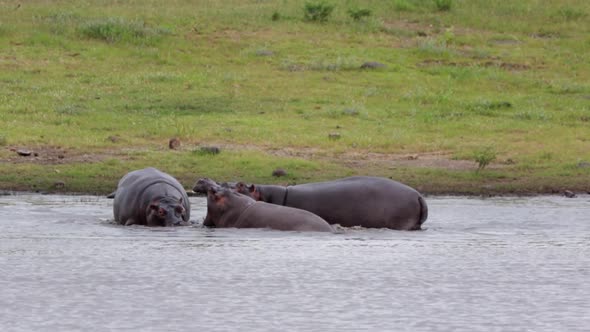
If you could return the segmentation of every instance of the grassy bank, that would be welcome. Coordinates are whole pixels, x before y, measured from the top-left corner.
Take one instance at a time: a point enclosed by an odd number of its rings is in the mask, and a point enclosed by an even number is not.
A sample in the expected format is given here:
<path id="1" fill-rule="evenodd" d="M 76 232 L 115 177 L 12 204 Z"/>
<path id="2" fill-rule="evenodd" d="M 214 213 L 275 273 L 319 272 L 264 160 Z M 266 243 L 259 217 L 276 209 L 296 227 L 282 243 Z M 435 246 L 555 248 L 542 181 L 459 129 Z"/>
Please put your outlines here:
<path id="1" fill-rule="evenodd" d="M 590 2 L 583 0 L 552 1 L 530 0 L 516 2 L 475 0 L 451 1 L 415 0 L 323 2 L 334 7 L 324 22 L 305 19 L 305 4 L 300 1 L 178 1 L 28 1 L 24 3 L 0 2 L 0 189 L 105 193 L 111 191 L 120 177 L 132 169 L 155 166 L 179 178 L 187 188 L 202 175 L 225 181 L 239 179 L 254 182 L 297 183 L 361 174 L 391 177 L 430 193 L 530 193 L 566 190 L 590 190 Z M 218 146 L 222 153 L 210 155 L 200 150 L 204 146 Z M 182 144 L 176 151 L 168 148 L 168 139 L 177 137 Z M 287 170 L 287 177 L 272 178 L 272 170 L 279 167 Z M 38 156 L 17 156 L 17 149 L 28 149 Z M 361 68 L 366 61 L 385 65 L 374 68 Z"/>

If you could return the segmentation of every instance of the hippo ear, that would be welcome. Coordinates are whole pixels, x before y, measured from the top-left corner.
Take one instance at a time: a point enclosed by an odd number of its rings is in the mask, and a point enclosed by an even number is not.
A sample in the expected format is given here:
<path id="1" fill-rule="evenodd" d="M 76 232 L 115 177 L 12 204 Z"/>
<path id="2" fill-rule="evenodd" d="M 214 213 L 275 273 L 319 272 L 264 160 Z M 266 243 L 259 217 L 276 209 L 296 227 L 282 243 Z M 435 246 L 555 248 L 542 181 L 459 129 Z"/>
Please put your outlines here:
<path id="1" fill-rule="evenodd" d="M 215 195 L 217 191 L 215 187 L 211 186 L 213 187 L 209 187 L 207 191 L 208 195 Z"/>
<path id="2" fill-rule="evenodd" d="M 250 193 L 254 193 L 256 190 L 257 189 L 255 185 L 253 184 L 249 186 L 248 189 Z"/>
<path id="3" fill-rule="evenodd" d="M 236 183 L 236 184 L 235 188 L 237 192 L 242 193 L 245 191 L 246 186 L 243 182 L 240 182 Z"/>
<path id="4" fill-rule="evenodd" d="M 212 187 L 208 189 L 208 196 L 209 196 L 216 201 L 217 201 L 221 198 L 222 194 L 222 193 L 218 188 Z"/>

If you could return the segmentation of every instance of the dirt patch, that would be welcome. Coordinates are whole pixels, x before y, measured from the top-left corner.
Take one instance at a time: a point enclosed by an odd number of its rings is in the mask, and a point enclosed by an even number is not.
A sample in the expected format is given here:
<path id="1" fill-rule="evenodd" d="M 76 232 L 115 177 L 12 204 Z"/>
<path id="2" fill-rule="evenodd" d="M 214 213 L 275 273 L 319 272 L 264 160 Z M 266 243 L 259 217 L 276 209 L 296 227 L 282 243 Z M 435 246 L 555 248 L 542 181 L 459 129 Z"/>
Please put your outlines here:
<path id="1" fill-rule="evenodd" d="M 498 67 L 502 69 L 514 71 L 524 70 L 528 70 L 531 69 L 531 66 L 527 64 L 514 63 L 498 62 L 488 61 L 484 63 L 483 62 L 483 66 L 488 67 Z"/>
<path id="2" fill-rule="evenodd" d="M 399 167 L 404 168 L 429 168 L 453 170 L 473 170 L 477 168 L 477 163 L 466 160 L 457 160 L 451 159 L 449 153 L 441 152 L 434 152 L 415 154 L 400 154 L 368 153 L 354 152 L 342 154 L 339 159 L 346 162 L 349 166 L 362 168 L 368 165 L 379 166 L 390 169 L 394 169 Z"/>
<path id="3" fill-rule="evenodd" d="M 452 159 L 452 152 L 444 151 L 405 154 L 393 153 L 381 153 L 365 151 L 353 151 L 341 153 L 319 149 L 320 148 L 305 147 L 295 148 L 289 147 L 277 149 L 278 148 L 263 147 L 251 145 L 226 145 L 223 149 L 232 150 L 251 150 L 266 153 L 280 157 L 289 157 L 313 160 L 336 162 L 347 166 L 353 168 L 381 167 L 385 169 L 406 168 L 428 168 L 452 170 L 473 170 L 477 169 L 477 163 L 473 161 Z M 498 169 L 507 166 L 503 164 L 495 163 L 489 165 L 486 169 Z"/>
<path id="4" fill-rule="evenodd" d="M 487 61 L 479 62 L 475 61 L 465 62 L 459 62 L 436 59 L 428 59 L 423 61 L 418 64 L 419 67 L 441 66 L 460 67 L 495 67 L 511 71 L 519 71 L 528 70 L 532 69 L 532 66 L 528 64 L 518 63 L 510 63 L 496 60 L 492 61 Z M 538 64 L 534 69 L 541 69 L 544 67 Z"/>
<path id="5" fill-rule="evenodd" d="M 255 151 L 280 157 L 332 162 L 341 164 L 352 168 L 363 169 L 378 167 L 385 169 L 406 168 L 426 168 L 464 171 L 476 170 L 478 165 L 475 161 L 454 159 L 452 152 L 446 151 L 442 151 L 411 153 L 384 153 L 365 151 L 358 151 L 336 152 L 313 147 L 291 147 L 277 148 L 265 146 L 251 145 L 223 144 L 217 144 L 222 150 L 237 151 Z M 501 169 L 511 165 L 510 162 L 497 161 L 487 166 L 486 169 Z"/>
<path id="6" fill-rule="evenodd" d="M 113 158 L 124 159 L 126 155 L 119 154 L 119 151 L 93 152 L 88 152 L 77 150 L 73 150 L 60 147 L 50 146 L 40 146 L 32 148 L 26 148 L 32 153 L 28 156 L 22 156 L 17 153 L 19 148 L 15 147 L 8 147 L 8 153 L 4 153 L 4 157 L 0 157 L 0 162 L 4 162 L 17 164 L 28 163 L 43 165 L 54 165 L 76 163 L 94 163 Z"/>
<path id="7" fill-rule="evenodd" d="M 198 28 L 193 29 L 192 34 L 196 37 L 201 36 L 212 42 L 221 41 L 230 41 L 236 43 L 240 43 L 251 39 L 255 39 L 272 40 L 276 36 L 276 32 L 271 29 L 261 29 L 252 31 L 248 30 L 223 29 L 210 32 L 202 32 L 200 28 L 196 27 Z"/>
<path id="8" fill-rule="evenodd" d="M 405 32 L 409 35 L 424 37 L 435 34 L 439 33 L 441 30 L 441 28 L 433 26 L 432 24 L 428 24 L 403 20 L 397 20 L 393 21 L 389 21 L 383 22 L 382 26 L 385 31 L 390 31 L 394 32 L 396 31 L 401 32 Z"/>
<path id="9" fill-rule="evenodd" d="M 255 151 L 279 157 L 296 158 L 338 163 L 352 168 L 363 169 L 376 167 L 385 169 L 406 168 L 427 168 L 453 170 L 474 170 L 478 167 L 476 162 L 467 160 L 457 160 L 452 158 L 452 152 L 442 151 L 418 153 L 382 153 L 366 151 L 359 151 L 337 152 L 310 147 L 294 147 L 276 148 L 264 146 L 228 144 L 216 144 L 221 150 L 234 151 Z M 15 163 L 13 164 L 29 163 L 43 165 L 54 165 L 78 163 L 95 163 L 110 159 L 129 160 L 129 149 L 106 150 L 98 152 L 89 152 L 52 146 L 41 146 L 28 149 L 32 152 L 30 156 L 19 156 L 16 147 L 9 147 L 8 152 L 0 156 L 0 162 Z M 498 169 L 507 166 L 504 164 L 496 163 L 488 166 L 487 169 Z M 192 151 L 195 147 L 191 145 L 180 148 L 181 151 Z"/>
<path id="10" fill-rule="evenodd" d="M 522 41 L 514 39 L 492 39 L 488 41 L 490 44 L 501 45 L 515 45 L 522 44 Z"/>

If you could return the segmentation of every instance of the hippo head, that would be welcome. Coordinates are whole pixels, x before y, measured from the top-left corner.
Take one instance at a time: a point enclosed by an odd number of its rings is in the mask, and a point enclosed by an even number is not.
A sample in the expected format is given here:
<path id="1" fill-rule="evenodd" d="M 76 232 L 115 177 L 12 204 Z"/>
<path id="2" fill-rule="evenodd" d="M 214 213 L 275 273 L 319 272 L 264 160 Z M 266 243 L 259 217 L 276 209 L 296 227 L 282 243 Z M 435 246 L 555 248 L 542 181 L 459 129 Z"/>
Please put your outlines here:
<path id="1" fill-rule="evenodd" d="M 246 195 L 252 198 L 257 201 L 258 201 L 262 200 L 262 196 L 260 191 L 258 187 L 253 184 L 248 186 L 242 182 L 238 182 L 235 187 L 236 192 Z"/>
<path id="2" fill-rule="evenodd" d="M 188 224 L 185 220 L 187 212 L 183 204 L 182 198 L 178 199 L 174 199 L 167 197 L 153 200 L 147 208 L 146 214 L 147 226 L 183 226 Z"/>
<path id="3" fill-rule="evenodd" d="M 246 207 L 254 201 L 249 197 L 238 193 L 232 189 L 231 189 L 218 186 L 209 188 L 207 200 L 207 215 L 203 222 L 206 225 L 212 225 L 224 227 L 226 226 L 224 221 L 227 219 L 232 220 L 229 217 L 230 211 L 235 212 L 241 212 Z"/>
<path id="4" fill-rule="evenodd" d="M 206 194 L 207 194 L 209 188 L 214 188 L 212 187 L 219 188 L 217 187 L 233 189 L 237 186 L 235 182 L 227 182 L 219 183 L 211 179 L 207 178 L 202 178 L 197 181 L 193 187 L 193 191 L 197 193 Z"/>
<path id="5" fill-rule="evenodd" d="M 202 178 L 197 181 L 193 187 L 193 191 L 197 193 L 199 193 L 206 194 L 210 188 L 219 186 L 219 184 L 213 180 L 208 178 Z"/>

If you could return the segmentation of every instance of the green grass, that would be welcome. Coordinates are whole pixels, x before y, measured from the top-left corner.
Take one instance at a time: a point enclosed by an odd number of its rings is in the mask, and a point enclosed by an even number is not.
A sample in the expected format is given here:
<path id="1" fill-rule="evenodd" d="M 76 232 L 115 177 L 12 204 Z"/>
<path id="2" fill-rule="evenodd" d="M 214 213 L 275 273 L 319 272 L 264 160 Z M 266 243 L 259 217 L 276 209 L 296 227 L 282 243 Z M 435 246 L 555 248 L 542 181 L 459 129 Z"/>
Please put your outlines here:
<path id="1" fill-rule="evenodd" d="M 200 176 L 263 182 L 318 180 L 356 174 L 390 176 L 431 192 L 480 192 L 491 185 L 498 191 L 548 191 L 568 185 L 582 190 L 590 181 L 589 169 L 576 167 L 580 161 L 590 161 L 590 72 L 587 55 L 590 51 L 589 1 L 580 0 L 545 1 L 429 0 L 361 1 L 324 2 L 334 8 L 321 25 L 304 19 L 304 1 L 129 1 L 109 4 L 65 0 L 52 2 L 28 1 L 18 8 L 7 2 L 0 5 L 0 188 L 49 190 L 58 177 L 65 179 L 67 191 L 109 192 L 121 175 L 137 167 L 157 166 L 187 181 Z M 473 153 L 493 144 L 497 159 L 477 174 L 474 169 L 384 167 L 385 163 L 357 162 L 339 156 L 349 153 L 398 155 L 440 153 L 456 160 L 474 160 Z M 87 162 L 64 158 L 60 163 L 16 160 L 10 148 L 37 150 L 60 147 L 74 155 L 106 156 Z M 223 147 L 219 155 L 193 153 L 202 145 Z M 184 147 L 178 151 L 166 151 L 169 138 L 178 136 Z M 284 167 L 292 178 L 273 179 L 270 175 L 275 167 Z M 361 64 L 370 61 L 384 63 L 384 68 L 362 71 Z M 371 14 L 360 20 L 350 15 L 361 8 Z M 259 56 L 259 50 L 273 51 L 269 56 Z M 340 133 L 340 139 L 329 139 L 331 133 Z"/>

